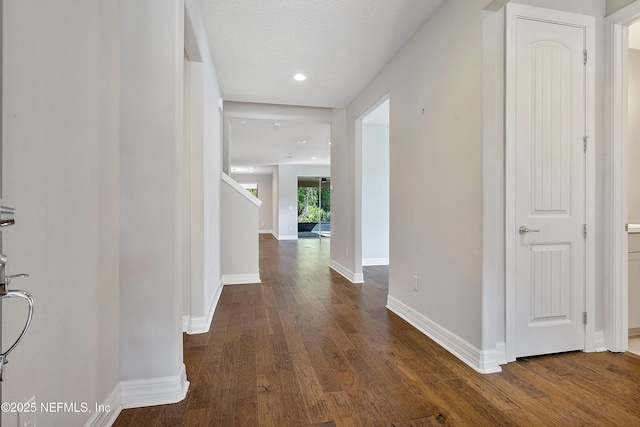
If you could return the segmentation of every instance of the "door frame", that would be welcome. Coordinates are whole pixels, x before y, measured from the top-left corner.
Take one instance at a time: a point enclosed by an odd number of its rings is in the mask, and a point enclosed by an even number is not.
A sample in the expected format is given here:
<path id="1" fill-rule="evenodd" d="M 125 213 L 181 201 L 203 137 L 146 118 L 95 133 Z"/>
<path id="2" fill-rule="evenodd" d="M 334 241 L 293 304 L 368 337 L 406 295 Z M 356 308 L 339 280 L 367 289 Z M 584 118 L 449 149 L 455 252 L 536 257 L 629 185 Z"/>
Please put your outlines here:
<path id="1" fill-rule="evenodd" d="M 628 218 L 628 195 L 626 154 L 628 146 L 627 132 L 628 114 L 628 26 L 640 20 L 640 1 L 638 0 L 605 18 L 606 74 L 605 87 L 611 89 L 605 91 L 605 125 L 609 160 L 605 165 L 605 202 L 605 227 L 604 231 L 605 253 L 605 276 L 603 293 L 604 301 L 604 337 L 606 350 L 623 353 L 628 347 L 628 237 L 625 228 Z"/>
<path id="2" fill-rule="evenodd" d="M 516 65 L 515 38 L 517 17 L 525 17 L 547 22 L 553 22 L 572 25 L 585 28 L 585 44 L 593 59 L 586 63 L 586 132 L 591 146 L 586 152 L 585 203 L 585 219 L 588 232 L 585 244 L 585 310 L 589 320 L 585 328 L 585 336 L 584 351 L 595 351 L 595 189 L 595 151 L 593 142 L 595 137 L 595 19 L 591 16 L 510 3 L 505 6 L 506 10 L 505 77 L 505 283 L 505 346 L 507 361 L 514 361 L 516 352 L 516 285 L 515 253 L 516 249 L 515 196 L 516 157 L 513 143 L 515 136 L 515 82 L 513 77 Z"/>

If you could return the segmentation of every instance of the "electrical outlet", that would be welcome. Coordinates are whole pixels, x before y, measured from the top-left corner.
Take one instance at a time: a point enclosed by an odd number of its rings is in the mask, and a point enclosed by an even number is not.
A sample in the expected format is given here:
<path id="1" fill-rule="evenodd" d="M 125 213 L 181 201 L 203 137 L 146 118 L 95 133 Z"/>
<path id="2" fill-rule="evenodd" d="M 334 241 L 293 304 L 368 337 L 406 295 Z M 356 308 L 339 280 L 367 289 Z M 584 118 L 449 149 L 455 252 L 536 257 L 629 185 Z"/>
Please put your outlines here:
<path id="1" fill-rule="evenodd" d="M 18 427 L 36 427 L 36 399 L 34 395 L 26 404 L 25 407 L 26 411 L 22 412 L 18 412 Z"/>
<path id="2" fill-rule="evenodd" d="M 418 290 L 418 276 L 416 275 L 414 275 L 412 276 L 413 290 L 417 292 Z"/>

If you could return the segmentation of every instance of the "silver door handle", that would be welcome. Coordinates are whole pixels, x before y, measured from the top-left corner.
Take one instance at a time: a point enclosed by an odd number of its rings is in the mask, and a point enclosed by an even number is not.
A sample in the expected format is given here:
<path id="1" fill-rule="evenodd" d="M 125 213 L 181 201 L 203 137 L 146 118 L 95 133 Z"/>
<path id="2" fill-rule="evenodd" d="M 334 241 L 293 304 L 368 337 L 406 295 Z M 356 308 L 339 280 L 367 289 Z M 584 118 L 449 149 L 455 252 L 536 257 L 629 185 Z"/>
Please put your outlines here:
<path id="1" fill-rule="evenodd" d="M 530 232 L 540 232 L 540 230 L 533 229 L 529 229 L 527 226 L 523 225 L 519 227 L 519 234 L 521 235 L 525 235 Z"/>
<path id="2" fill-rule="evenodd" d="M 4 380 L 3 379 L 4 369 L 4 365 L 8 362 L 7 357 L 10 352 L 12 352 L 21 341 L 26 333 L 30 325 L 33 315 L 33 298 L 28 292 L 21 290 L 12 290 L 7 292 L 3 295 L 0 298 L 21 298 L 27 300 L 29 307 L 28 317 L 25 325 L 22 331 L 14 343 L 4 352 L 0 353 L 0 381 Z"/>

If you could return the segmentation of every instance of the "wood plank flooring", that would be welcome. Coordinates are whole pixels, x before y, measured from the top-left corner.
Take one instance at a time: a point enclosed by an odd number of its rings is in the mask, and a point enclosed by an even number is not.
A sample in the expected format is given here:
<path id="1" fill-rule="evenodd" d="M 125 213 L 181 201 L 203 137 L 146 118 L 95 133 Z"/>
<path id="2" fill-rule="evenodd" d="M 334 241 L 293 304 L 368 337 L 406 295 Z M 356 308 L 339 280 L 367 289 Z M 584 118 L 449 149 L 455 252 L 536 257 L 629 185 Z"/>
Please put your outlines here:
<path id="1" fill-rule="evenodd" d="M 115 427 L 136 426 L 397 426 L 640 426 L 640 357 L 630 353 L 575 353 L 527 358 L 505 365 L 501 374 L 479 375 L 401 319 L 385 309 L 388 275 L 386 267 L 366 267 L 366 285 L 354 285 L 327 268 L 329 240 L 304 239 L 279 243 L 272 236 L 260 237 L 260 268 L 263 284 L 225 286 L 209 334 L 184 335 L 185 362 L 191 386 L 186 399 L 179 404 L 124 410 L 115 423 Z"/>

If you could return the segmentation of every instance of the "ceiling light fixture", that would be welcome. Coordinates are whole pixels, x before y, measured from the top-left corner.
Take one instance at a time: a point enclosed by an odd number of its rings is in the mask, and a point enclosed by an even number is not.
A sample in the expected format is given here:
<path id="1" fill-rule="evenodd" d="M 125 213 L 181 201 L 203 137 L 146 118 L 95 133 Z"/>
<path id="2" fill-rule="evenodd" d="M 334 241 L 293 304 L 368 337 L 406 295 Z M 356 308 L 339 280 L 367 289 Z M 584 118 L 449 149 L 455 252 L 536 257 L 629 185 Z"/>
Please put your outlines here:
<path id="1" fill-rule="evenodd" d="M 315 157 L 311 157 L 312 160 L 316 160 L 318 158 L 314 156 Z"/>
<path id="2" fill-rule="evenodd" d="M 295 80 L 298 81 L 302 81 L 306 80 L 307 77 L 304 75 L 300 73 L 299 73 L 293 76 L 294 81 Z"/>
<path id="3" fill-rule="evenodd" d="M 297 140 L 296 143 L 299 144 L 305 144 L 306 142 L 306 140 Z"/>
<path id="4" fill-rule="evenodd" d="M 281 126 L 281 124 L 277 122 L 274 122 L 273 125 L 274 128 L 277 128 Z"/>

